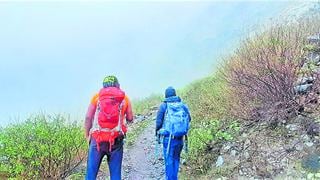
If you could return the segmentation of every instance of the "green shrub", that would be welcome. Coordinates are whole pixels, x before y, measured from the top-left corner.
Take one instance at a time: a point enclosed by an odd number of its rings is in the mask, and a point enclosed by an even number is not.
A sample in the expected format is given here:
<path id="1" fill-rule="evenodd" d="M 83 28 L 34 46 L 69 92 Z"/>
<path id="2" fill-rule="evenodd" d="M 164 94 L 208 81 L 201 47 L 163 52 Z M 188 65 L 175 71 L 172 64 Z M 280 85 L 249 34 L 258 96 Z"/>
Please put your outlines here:
<path id="1" fill-rule="evenodd" d="M 189 133 L 189 153 L 187 158 L 184 154 L 183 157 L 188 159 L 188 165 L 189 167 L 187 171 L 182 173 L 187 174 L 197 175 L 206 173 L 211 167 L 216 158 L 219 154 L 219 150 L 221 146 L 224 142 L 233 140 L 238 133 L 240 128 L 240 124 L 236 121 L 224 121 L 216 119 L 213 119 L 202 124 L 200 128 L 200 126 L 196 128 L 192 128 Z"/>
<path id="2" fill-rule="evenodd" d="M 30 117 L 27 121 L 16 125 L 12 125 L 1 129 L 0 136 L 0 172 L 5 173 L 11 178 L 34 179 L 64 179 L 75 167 L 81 163 L 84 158 L 86 151 L 86 141 L 84 137 L 82 128 L 76 123 L 67 123 L 68 118 L 61 115 L 54 115 L 52 116 L 42 114 Z"/>

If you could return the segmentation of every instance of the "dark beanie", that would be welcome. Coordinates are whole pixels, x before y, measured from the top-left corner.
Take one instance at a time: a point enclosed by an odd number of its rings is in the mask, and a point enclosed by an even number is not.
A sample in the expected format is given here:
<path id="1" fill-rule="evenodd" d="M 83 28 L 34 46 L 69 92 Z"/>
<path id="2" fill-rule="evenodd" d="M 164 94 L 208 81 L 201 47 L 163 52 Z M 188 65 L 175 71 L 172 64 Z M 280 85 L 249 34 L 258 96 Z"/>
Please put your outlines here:
<path id="1" fill-rule="evenodd" d="M 168 87 L 165 91 L 165 98 L 171 97 L 172 96 L 176 96 L 176 92 L 174 88 L 170 86 L 171 87 Z"/>

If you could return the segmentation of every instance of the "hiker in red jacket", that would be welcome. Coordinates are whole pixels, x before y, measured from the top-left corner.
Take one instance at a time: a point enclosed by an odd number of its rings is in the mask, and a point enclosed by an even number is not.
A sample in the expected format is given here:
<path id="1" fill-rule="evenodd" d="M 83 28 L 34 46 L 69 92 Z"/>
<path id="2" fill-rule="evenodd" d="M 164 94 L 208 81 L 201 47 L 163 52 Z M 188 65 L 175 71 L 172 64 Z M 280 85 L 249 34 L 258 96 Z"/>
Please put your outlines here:
<path id="1" fill-rule="evenodd" d="M 94 95 L 89 106 L 86 116 L 85 123 L 85 135 L 90 143 L 87 164 L 87 169 L 86 180 L 95 180 L 103 157 L 106 155 L 109 167 L 110 177 L 111 180 L 121 180 L 121 170 L 123 154 L 123 140 L 127 131 L 127 122 L 133 122 L 133 115 L 129 99 L 121 89 L 118 81 L 115 76 L 106 76 L 103 81 L 103 87 L 98 94 Z"/>

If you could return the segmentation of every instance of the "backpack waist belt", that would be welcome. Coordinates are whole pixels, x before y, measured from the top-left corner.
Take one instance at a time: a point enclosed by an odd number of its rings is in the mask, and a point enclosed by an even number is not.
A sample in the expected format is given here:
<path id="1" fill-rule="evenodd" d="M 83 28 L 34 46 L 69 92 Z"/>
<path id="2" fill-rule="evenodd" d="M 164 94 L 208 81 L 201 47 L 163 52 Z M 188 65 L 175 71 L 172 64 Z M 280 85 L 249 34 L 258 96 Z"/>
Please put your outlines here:
<path id="1" fill-rule="evenodd" d="M 170 138 L 178 140 L 182 140 L 184 136 L 173 136 Z M 163 137 L 168 138 L 170 137 L 170 135 L 166 135 Z"/>
<path id="2" fill-rule="evenodd" d="M 99 129 L 101 130 L 97 130 L 93 132 L 92 132 L 91 136 L 94 138 L 97 144 L 97 150 L 100 151 L 100 143 L 103 142 L 108 142 L 109 144 L 109 151 L 110 153 L 115 142 L 115 140 L 120 134 L 120 132 L 112 129 L 111 130 L 105 129 Z"/>

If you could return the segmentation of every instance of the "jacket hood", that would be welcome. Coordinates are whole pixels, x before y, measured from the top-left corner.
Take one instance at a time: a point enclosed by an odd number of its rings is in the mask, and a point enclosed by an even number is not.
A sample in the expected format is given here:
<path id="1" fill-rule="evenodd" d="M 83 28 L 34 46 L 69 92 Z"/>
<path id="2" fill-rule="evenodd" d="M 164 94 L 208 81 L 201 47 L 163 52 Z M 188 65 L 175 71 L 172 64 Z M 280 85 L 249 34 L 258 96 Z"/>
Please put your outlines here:
<path id="1" fill-rule="evenodd" d="M 181 102 L 181 98 L 178 96 L 170 96 L 172 97 L 165 98 L 164 101 L 165 102 Z"/>
<path id="2" fill-rule="evenodd" d="M 168 87 L 165 91 L 165 98 L 170 98 L 168 97 L 176 96 L 176 92 L 174 88 L 170 86 L 171 87 Z"/>

